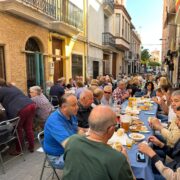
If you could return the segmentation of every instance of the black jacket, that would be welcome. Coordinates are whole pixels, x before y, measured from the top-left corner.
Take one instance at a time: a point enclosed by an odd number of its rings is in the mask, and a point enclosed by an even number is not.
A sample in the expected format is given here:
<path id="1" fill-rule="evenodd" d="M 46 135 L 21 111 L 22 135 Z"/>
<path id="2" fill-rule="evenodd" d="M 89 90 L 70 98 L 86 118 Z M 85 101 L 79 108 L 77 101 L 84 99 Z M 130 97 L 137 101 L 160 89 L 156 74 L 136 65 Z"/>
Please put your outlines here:
<path id="1" fill-rule="evenodd" d="M 24 95 L 22 91 L 14 86 L 9 86 L 11 87 L 0 87 L 0 102 L 5 109 L 7 114 L 8 118 L 13 118 L 17 116 L 20 110 L 21 110 L 28 105 L 33 103 L 33 101 L 28 97 Z"/>
<path id="2" fill-rule="evenodd" d="M 92 109 L 92 107 L 84 108 L 78 101 L 79 110 L 78 108 L 77 118 L 78 122 L 78 126 L 84 128 L 89 128 L 88 120 L 90 113 Z"/>

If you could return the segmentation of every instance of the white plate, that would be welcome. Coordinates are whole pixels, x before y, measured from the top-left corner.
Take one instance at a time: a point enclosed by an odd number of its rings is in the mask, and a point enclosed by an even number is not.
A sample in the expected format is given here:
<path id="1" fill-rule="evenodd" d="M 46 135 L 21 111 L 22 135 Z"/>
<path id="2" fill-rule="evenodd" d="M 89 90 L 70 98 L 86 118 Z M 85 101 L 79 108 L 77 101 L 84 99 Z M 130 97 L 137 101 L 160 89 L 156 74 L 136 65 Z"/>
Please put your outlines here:
<path id="1" fill-rule="evenodd" d="M 135 141 L 140 141 L 146 138 L 145 137 L 143 134 L 137 133 L 132 133 L 128 135 L 130 136 L 129 137 Z"/>

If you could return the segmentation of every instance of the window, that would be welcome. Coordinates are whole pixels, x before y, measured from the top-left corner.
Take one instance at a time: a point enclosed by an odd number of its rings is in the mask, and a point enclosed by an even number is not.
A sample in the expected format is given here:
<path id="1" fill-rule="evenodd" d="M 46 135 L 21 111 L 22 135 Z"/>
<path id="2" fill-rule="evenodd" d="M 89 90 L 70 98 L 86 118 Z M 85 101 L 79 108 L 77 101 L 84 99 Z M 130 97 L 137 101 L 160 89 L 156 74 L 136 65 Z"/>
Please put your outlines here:
<path id="1" fill-rule="evenodd" d="M 124 17 L 123 15 L 122 22 L 122 37 L 124 37 Z"/>
<path id="2" fill-rule="evenodd" d="M 72 77 L 73 77 L 77 76 L 75 75 L 82 76 L 82 55 L 72 54 Z"/>
<path id="3" fill-rule="evenodd" d="M 4 50 L 4 46 L 0 46 L 0 77 L 4 79 L 6 79 L 5 74 L 5 61 Z"/>
<path id="4" fill-rule="evenodd" d="M 125 38 L 127 41 L 128 33 L 128 29 L 127 25 L 128 25 L 127 21 L 125 19 Z"/>
<path id="5" fill-rule="evenodd" d="M 120 36 L 120 24 L 121 18 L 120 14 L 116 14 L 116 24 L 115 25 L 116 29 L 115 34 L 116 36 Z"/>

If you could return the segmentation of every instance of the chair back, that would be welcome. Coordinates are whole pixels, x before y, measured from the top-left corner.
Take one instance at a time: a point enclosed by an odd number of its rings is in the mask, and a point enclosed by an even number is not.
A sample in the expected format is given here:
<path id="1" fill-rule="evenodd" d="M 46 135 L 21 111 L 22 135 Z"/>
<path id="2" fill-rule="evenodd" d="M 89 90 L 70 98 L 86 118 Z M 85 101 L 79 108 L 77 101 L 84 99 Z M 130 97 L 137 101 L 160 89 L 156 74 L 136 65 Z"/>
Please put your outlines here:
<path id="1" fill-rule="evenodd" d="M 12 131 L 12 136 L 14 136 L 16 132 L 17 128 L 20 118 L 21 117 L 17 117 L 12 119 L 11 119 L 0 122 L 0 129 L 2 130 L 3 129 L 7 129 L 7 128 L 12 130 L 11 133 Z"/>
<path id="2" fill-rule="evenodd" d="M 58 96 L 50 96 L 50 102 L 53 106 L 57 106 L 59 103 L 59 101 Z"/>
<path id="3" fill-rule="evenodd" d="M 44 131 L 40 131 L 42 132 L 38 133 L 38 139 L 39 143 L 43 149 L 44 152 L 43 144 L 44 140 Z"/>

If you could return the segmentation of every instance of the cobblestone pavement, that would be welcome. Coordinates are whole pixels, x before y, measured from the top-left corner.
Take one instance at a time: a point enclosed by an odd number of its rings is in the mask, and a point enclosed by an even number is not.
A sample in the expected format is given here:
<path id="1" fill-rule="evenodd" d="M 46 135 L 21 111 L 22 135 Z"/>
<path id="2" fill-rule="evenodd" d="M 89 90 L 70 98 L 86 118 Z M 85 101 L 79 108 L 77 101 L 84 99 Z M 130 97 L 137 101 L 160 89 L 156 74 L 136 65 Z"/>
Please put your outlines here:
<path id="1" fill-rule="evenodd" d="M 6 174 L 2 174 L 1 168 L 0 171 L 0 180 L 39 180 L 43 162 L 44 158 L 44 154 L 41 152 L 34 151 L 36 152 L 32 153 L 26 152 L 25 155 L 25 160 L 26 158 L 25 162 L 21 156 L 20 156 L 5 164 Z M 44 174 L 43 176 L 43 180 L 51 180 L 52 178 L 52 170 L 49 168 L 45 168 Z M 62 171 L 58 171 L 58 173 L 61 177 L 62 174 Z M 53 180 L 58 179 L 54 177 Z M 37 146 L 36 150 L 38 148 Z"/>

